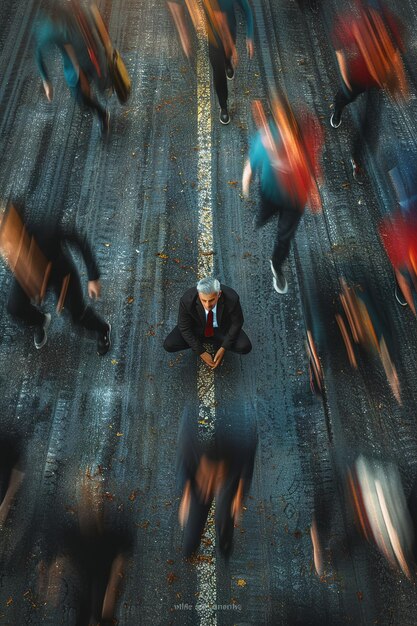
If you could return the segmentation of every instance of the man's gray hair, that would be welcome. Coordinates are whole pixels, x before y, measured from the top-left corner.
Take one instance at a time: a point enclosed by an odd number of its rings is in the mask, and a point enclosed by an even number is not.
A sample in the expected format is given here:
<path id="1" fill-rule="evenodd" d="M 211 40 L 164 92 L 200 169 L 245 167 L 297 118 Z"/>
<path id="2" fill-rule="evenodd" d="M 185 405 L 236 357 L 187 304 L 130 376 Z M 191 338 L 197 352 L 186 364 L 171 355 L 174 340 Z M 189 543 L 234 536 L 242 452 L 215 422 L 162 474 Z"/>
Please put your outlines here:
<path id="1" fill-rule="evenodd" d="M 217 278 L 211 277 L 206 277 L 199 280 L 197 284 L 197 288 L 198 292 L 206 295 L 216 293 L 216 294 L 220 292 L 220 283 Z"/>

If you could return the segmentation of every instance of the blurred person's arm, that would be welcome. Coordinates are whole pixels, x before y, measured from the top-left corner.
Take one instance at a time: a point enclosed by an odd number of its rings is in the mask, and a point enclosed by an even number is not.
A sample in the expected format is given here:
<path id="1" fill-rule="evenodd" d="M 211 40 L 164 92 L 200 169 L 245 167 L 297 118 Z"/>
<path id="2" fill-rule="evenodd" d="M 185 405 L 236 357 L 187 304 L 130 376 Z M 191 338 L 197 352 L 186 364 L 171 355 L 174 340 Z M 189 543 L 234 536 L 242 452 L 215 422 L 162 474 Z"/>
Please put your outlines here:
<path id="1" fill-rule="evenodd" d="M 237 524 L 240 518 L 240 515 L 243 509 L 243 498 L 244 492 L 243 488 L 244 484 L 243 478 L 239 480 L 238 488 L 232 502 L 231 509 L 231 514 L 234 519 L 234 523 Z"/>
<path id="2" fill-rule="evenodd" d="M 351 84 L 348 77 L 348 70 L 347 66 L 346 57 L 344 53 L 341 49 L 337 50 L 336 51 L 336 55 L 339 67 L 340 72 L 343 80 L 345 84 L 350 91 L 352 90 Z"/>
<path id="3" fill-rule="evenodd" d="M 178 317 L 178 327 L 184 339 L 190 347 L 197 355 L 201 356 L 205 351 L 203 346 L 200 340 L 196 336 L 193 331 L 192 324 L 192 318 L 185 305 L 181 298 L 180 303 Z"/>
<path id="4" fill-rule="evenodd" d="M 414 304 L 413 295 L 410 287 L 408 283 L 399 270 L 395 268 L 395 272 L 399 287 L 407 302 L 416 317 L 416 309 Z"/>
<path id="5" fill-rule="evenodd" d="M 47 98 L 50 103 L 53 98 L 53 88 L 51 82 L 50 83 L 48 72 L 44 60 L 43 52 L 42 51 L 43 46 L 40 42 L 36 48 L 35 56 L 36 62 L 42 81 L 44 90 Z"/>
<path id="6" fill-rule="evenodd" d="M 102 620 L 111 621 L 114 616 L 118 591 L 123 578 L 126 561 L 126 557 L 122 554 L 118 554 L 114 559 L 112 563 L 109 579 L 106 589 L 102 609 Z"/>
<path id="7" fill-rule="evenodd" d="M 171 14 L 180 39 L 181 44 L 184 52 L 188 59 L 190 58 L 192 49 L 190 36 L 186 21 L 186 15 L 185 11 L 184 6 L 178 2 L 168 1 L 167 4 L 169 10 Z"/>
<path id="8" fill-rule="evenodd" d="M 88 296 L 93 299 L 98 299 L 101 294 L 100 272 L 91 247 L 89 242 L 86 236 L 80 237 L 77 233 L 73 232 L 70 234 L 65 233 L 64 238 L 73 244 L 77 246 L 81 253 L 87 269 L 88 281 Z"/>
<path id="9" fill-rule="evenodd" d="M 242 192 L 244 197 L 248 199 L 250 185 L 252 178 L 252 169 L 249 158 L 245 164 L 242 177 Z"/>
<path id="10" fill-rule="evenodd" d="M 185 485 L 180 504 L 178 513 L 179 521 L 181 528 L 185 526 L 189 516 L 190 507 L 191 499 L 191 485 L 190 480 L 187 480 Z"/>
<path id="11" fill-rule="evenodd" d="M 10 508 L 17 493 L 24 479 L 25 473 L 18 469 L 19 468 L 14 467 L 11 472 L 8 487 L 0 506 L 0 529 L 6 521 Z"/>
<path id="12" fill-rule="evenodd" d="M 246 27 L 247 35 L 246 42 L 248 55 L 251 60 L 253 58 L 254 50 L 254 42 L 253 44 L 254 36 L 254 26 L 253 13 L 248 0 L 238 0 L 238 3 L 245 15 L 246 21 Z"/>

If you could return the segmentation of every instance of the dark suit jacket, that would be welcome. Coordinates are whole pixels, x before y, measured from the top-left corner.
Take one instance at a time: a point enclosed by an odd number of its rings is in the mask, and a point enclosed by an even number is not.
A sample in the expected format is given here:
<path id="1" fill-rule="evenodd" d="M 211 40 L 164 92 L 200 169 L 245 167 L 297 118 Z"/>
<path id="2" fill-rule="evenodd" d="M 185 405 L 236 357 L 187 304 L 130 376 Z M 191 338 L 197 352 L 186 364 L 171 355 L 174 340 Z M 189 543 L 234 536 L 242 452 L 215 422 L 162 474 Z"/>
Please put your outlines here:
<path id="1" fill-rule="evenodd" d="M 99 279 L 100 275 L 99 269 L 90 244 L 86 236 L 81 236 L 74 231 L 66 230 L 57 225 L 53 225 L 36 226 L 28 227 L 28 231 L 33 235 L 41 250 L 48 260 L 52 262 L 53 267 L 53 271 L 63 275 L 74 271 L 74 264 L 67 248 L 72 246 L 80 252 L 86 265 L 88 278 L 89 281 Z"/>
<path id="2" fill-rule="evenodd" d="M 195 352 L 199 355 L 205 351 L 203 346 L 206 317 L 204 309 L 199 299 L 197 290 L 194 286 L 185 292 L 180 301 L 178 320 L 178 327 L 184 339 L 192 349 Z M 226 350 L 229 349 L 238 336 L 243 325 L 244 320 L 239 298 L 238 294 L 232 289 L 224 285 L 221 285 L 222 292 L 217 304 L 217 315 L 218 333 L 223 336 L 222 345 Z"/>

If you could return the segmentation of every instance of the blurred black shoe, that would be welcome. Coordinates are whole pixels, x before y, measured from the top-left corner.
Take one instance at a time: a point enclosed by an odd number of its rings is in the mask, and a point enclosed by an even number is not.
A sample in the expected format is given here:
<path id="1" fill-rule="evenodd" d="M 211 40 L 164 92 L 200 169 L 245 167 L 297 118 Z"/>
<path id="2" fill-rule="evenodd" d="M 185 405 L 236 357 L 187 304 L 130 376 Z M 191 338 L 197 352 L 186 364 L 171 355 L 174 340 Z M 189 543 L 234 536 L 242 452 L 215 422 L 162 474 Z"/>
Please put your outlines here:
<path id="1" fill-rule="evenodd" d="M 232 65 L 231 64 L 227 64 L 226 67 L 226 76 L 228 80 L 233 80 L 235 75 L 235 71 Z"/>
<path id="2" fill-rule="evenodd" d="M 111 346 L 111 326 L 108 322 L 107 329 L 104 333 L 99 335 L 97 343 L 97 352 L 99 356 L 104 356 L 109 350 Z"/>
<path id="3" fill-rule="evenodd" d="M 41 327 L 36 327 L 34 333 L 34 344 L 37 349 L 41 349 L 46 344 L 47 340 L 47 331 L 49 327 L 51 320 L 51 314 L 48 313 L 44 315 L 44 319 L 45 318 L 43 323 Z"/>
<path id="4" fill-rule="evenodd" d="M 110 127 L 110 113 L 108 109 L 106 109 L 104 114 L 100 119 L 100 128 L 101 136 L 103 137 L 108 135 Z"/>
<path id="5" fill-rule="evenodd" d="M 340 127 L 341 123 L 341 112 L 336 110 L 332 113 L 332 114 L 330 118 L 330 124 L 332 127 L 336 129 L 336 128 Z"/>
<path id="6" fill-rule="evenodd" d="M 230 123 L 230 117 L 227 108 L 222 108 L 220 112 L 220 122 L 224 125 L 226 125 Z"/>
<path id="7" fill-rule="evenodd" d="M 395 287 L 395 298 L 399 305 L 403 307 L 409 306 L 399 286 L 397 284 Z"/>
<path id="8" fill-rule="evenodd" d="M 351 157 L 350 162 L 352 169 L 352 174 L 354 179 L 359 185 L 363 185 L 364 183 L 364 172 L 363 170 L 353 158 L 352 159 Z"/>

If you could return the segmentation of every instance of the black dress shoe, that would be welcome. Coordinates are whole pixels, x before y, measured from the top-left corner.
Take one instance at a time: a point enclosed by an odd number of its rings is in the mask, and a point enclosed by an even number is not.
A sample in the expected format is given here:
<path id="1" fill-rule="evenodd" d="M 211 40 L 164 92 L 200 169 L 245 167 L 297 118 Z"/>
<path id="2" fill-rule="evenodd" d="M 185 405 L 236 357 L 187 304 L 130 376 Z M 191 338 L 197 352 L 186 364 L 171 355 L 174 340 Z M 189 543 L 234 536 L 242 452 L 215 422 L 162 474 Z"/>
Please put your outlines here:
<path id="1" fill-rule="evenodd" d="M 99 356 L 104 356 L 109 350 L 111 346 L 111 326 L 108 322 L 107 327 L 105 332 L 99 335 L 97 343 L 97 352 Z"/>
<path id="2" fill-rule="evenodd" d="M 226 125 L 230 123 L 230 117 L 227 108 L 222 108 L 220 112 L 220 122 L 224 125 Z"/>
<path id="3" fill-rule="evenodd" d="M 225 70 L 227 79 L 229 80 L 233 80 L 234 79 L 235 71 L 232 65 L 230 64 L 231 65 L 226 65 L 226 69 Z"/>
<path id="4" fill-rule="evenodd" d="M 101 136 L 104 137 L 108 135 L 109 134 L 110 124 L 110 113 L 108 109 L 106 109 L 103 116 L 100 119 L 100 128 Z"/>

